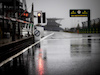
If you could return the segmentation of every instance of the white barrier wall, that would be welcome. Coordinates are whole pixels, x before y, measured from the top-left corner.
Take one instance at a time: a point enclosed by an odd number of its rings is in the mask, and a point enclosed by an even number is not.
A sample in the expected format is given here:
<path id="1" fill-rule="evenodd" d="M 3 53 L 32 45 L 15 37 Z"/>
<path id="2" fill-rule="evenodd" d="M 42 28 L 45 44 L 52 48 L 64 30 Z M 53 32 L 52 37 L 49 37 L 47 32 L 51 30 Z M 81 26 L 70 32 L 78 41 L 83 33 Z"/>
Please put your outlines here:
<path id="1" fill-rule="evenodd" d="M 35 40 L 40 40 L 43 36 L 44 38 L 44 27 L 38 26 L 36 26 L 36 30 L 39 30 L 40 31 L 40 35 L 39 36 L 35 36 Z"/>

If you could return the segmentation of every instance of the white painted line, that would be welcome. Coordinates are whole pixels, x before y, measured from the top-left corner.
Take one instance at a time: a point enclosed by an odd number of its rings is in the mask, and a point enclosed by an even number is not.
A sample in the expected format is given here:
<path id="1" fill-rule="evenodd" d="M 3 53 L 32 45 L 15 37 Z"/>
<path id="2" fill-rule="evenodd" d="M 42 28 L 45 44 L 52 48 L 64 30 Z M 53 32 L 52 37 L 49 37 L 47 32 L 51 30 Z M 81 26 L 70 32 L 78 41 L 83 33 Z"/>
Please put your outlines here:
<path id="1" fill-rule="evenodd" d="M 24 49 L 18 53 L 12 56 L 5 60 L 0 63 L 0 68 L 2 66 L 16 57 L 20 55 L 26 51 L 30 48 L 34 46 L 45 39 L 53 35 L 55 33 L 52 33 L 44 37 L 40 40 L 35 43 Z"/>

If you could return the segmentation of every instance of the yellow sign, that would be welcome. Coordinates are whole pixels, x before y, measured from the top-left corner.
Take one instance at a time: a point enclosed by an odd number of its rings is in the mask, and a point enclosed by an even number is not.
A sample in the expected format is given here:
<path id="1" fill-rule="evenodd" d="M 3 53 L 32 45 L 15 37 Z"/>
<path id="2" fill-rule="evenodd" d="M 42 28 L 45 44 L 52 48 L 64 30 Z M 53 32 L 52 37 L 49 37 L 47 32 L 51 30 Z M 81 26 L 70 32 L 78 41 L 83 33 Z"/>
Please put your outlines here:
<path id="1" fill-rule="evenodd" d="M 71 15 L 71 17 L 89 17 L 86 15 Z"/>
<path id="2" fill-rule="evenodd" d="M 90 10 L 82 10 L 78 9 L 80 10 L 70 10 L 70 17 L 88 17 Z"/>
<path id="3" fill-rule="evenodd" d="M 89 14 L 87 13 L 89 12 L 86 11 L 82 12 L 82 14 Z"/>
<path id="4" fill-rule="evenodd" d="M 76 14 L 76 12 L 74 11 L 72 11 L 71 14 Z"/>

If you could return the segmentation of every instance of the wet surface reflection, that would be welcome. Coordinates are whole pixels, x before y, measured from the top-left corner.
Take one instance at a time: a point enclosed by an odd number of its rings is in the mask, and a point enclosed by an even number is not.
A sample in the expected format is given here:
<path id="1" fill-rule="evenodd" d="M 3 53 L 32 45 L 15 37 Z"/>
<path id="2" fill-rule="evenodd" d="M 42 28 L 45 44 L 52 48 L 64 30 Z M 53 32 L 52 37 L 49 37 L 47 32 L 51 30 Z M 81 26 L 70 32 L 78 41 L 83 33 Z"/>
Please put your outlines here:
<path id="1" fill-rule="evenodd" d="M 78 40 L 71 40 L 71 55 L 72 57 L 77 56 L 82 56 L 80 55 L 89 56 L 91 55 L 91 39 L 80 39 Z"/>
<path id="2" fill-rule="evenodd" d="M 72 57 L 77 56 L 83 56 L 81 55 L 87 56 L 91 56 L 91 53 L 93 57 L 93 53 L 100 53 L 99 48 L 100 50 L 100 35 L 97 36 L 99 38 L 95 38 L 97 37 L 92 35 L 81 35 L 84 36 L 80 39 L 76 39 L 78 40 L 72 39 L 71 42 L 71 47 L 70 45 L 71 51 L 70 49 L 71 55 Z"/>
<path id="3" fill-rule="evenodd" d="M 17 57 L 12 60 L 6 64 L 4 66 L 0 67 L 0 72 L 1 70 L 0 75 L 16 75 L 14 74 L 18 75 L 22 75 L 20 74 L 25 75 L 30 75 L 35 73 L 34 68 L 35 67 L 34 60 L 34 48 L 30 48 L 29 50 Z"/>
<path id="4" fill-rule="evenodd" d="M 41 51 L 42 53 L 41 48 L 39 53 L 38 60 L 38 75 L 43 75 L 44 73 L 44 62 L 42 58 L 42 54 Z"/>
<path id="5" fill-rule="evenodd" d="M 24 75 L 45 75 L 46 66 L 45 68 L 46 64 L 46 54 L 45 50 L 42 50 L 40 44 L 41 43 L 38 44 L 35 46 L 29 49 L 25 52 L 19 56 L 15 58 L 6 64 L 4 66 L 0 67 L 0 75 L 9 75 L 7 74 L 12 75 L 18 74 L 19 75 L 21 74 Z"/>
<path id="6" fill-rule="evenodd" d="M 33 47 L 28 49 L 28 50 L 19 56 L 12 60 L 6 64 L 4 66 L 0 67 L 0 75 L 16 75 L 14 74 L 21 75 L 19 74 L 26 75 L 100 75 L 100 56 L 100 40 L 97 35 L 81 35 L 75 34 L 65 33 L 59 32 L 61 33 L 55 32 L 56 33 L 52 36 L 44 40 L 40 43 Z"/>

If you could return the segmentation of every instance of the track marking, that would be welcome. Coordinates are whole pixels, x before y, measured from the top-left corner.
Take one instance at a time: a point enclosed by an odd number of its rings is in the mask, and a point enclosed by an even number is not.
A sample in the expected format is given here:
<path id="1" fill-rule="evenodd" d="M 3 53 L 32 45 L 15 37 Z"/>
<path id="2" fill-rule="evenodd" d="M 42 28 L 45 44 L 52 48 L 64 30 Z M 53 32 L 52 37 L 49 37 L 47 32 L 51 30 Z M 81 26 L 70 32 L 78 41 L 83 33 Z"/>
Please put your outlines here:
<path id="1" fill-rule="evenodd" d="M 2 66 L 16 57 L 20 55 L 26 51 L 30 48 L 34 46 L 45 39 L 55 34 L 53 33 L 50 34 L 44 37 L 35 43 L 27 47 L 18 53 L 12 56 L 5 60 L 0 63 L 0 68 Z"/>

